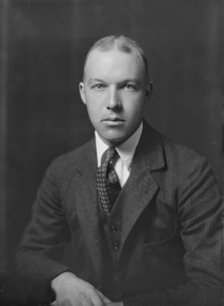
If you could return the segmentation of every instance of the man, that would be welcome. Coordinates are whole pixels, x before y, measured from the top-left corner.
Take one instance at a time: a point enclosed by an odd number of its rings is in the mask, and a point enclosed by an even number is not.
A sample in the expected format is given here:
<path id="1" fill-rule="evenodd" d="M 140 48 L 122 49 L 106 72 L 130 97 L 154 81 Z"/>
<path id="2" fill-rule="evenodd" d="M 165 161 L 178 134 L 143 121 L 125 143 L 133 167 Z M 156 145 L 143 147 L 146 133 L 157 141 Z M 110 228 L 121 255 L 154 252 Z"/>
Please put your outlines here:
<path id="1" fill-rule="evenodd" d="M 95 131 L 95 138 L 81 147 L 55 160 L 48 169 L 39 191 L 33 210 L 32 219 L 25 232 L 17 256 L 18 271 L 21 277 L 34 287 L 30 301 L 48 299 L 60 306 L 98 306 L 179 305 L 212 306 L 221 305 L 221 209 L 221 198 L 213 175 L 205 160 L 189 149 L 175 144 L 159 134 L 143 120 L 144 106 L 151 96 L 152 88 L 149 80 L 147 63 L 144 53 L 136 43 L 124 36 L 107 36 L 96 42 L 87 55 L 84 70 L 83 80 L 80 84 L 80 93 Z M 61 254 L 63 247 L 69 240 L 72 246 L 71 263 L 63 262 Z"/>

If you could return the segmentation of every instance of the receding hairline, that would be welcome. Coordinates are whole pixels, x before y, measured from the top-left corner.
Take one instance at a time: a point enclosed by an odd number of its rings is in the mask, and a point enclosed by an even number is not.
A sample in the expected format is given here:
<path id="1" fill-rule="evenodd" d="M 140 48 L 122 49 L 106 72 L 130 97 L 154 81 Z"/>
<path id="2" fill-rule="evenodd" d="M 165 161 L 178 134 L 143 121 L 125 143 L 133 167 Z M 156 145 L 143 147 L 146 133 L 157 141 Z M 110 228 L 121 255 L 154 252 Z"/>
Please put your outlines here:
<path id="1" fill-rule="evenodd" d="M 102 38 L 96 41 L 89 50 L 86 56 L 84 64 L 83 73 L 83 80 L 85 76 L 85 70 L 87 61 L 90 55 L 93 51 L 98 50 L 102 52 L 107 52 L 112 50 L 116 50 L 120 51 L 124 53 L 131 54 L 135 53 L 140 59 L 143 65 L 145 76 L 146 82 L 149 83 L 148 61 L 142 48 L 133 40 L 123 35 L 115 36 L 117 35 L 111 35 Z"/>

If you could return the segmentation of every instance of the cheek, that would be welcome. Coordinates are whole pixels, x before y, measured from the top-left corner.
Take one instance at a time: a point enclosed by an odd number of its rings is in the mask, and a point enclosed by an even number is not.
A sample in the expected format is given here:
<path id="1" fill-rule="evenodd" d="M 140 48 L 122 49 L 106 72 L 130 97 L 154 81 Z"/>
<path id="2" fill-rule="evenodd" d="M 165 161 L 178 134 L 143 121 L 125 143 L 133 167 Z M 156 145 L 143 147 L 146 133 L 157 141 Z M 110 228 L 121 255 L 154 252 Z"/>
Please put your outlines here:
<path id="1" fill-rule="evenodd" d="M 134 120 L 138 120 L 140 115 L 141 116 L 142 116 L 144 108 L 144 103 L 138 101 L 138 100 L 136 101 L 129 101 L 129 102 L 126 106 L 126 113 L 128 113 L 130 117 L 134 118 L 132 119 Z"/>
<path id="2" fill-rule="evenodd" d="M 96 103 L 90 103 L 92 104 L 87 104 L 87 109 L 89 117 L 91 121 L 91 122 L 95 123 L 93 122 L 97 122 L 100 117 L 100 109 Z"/>

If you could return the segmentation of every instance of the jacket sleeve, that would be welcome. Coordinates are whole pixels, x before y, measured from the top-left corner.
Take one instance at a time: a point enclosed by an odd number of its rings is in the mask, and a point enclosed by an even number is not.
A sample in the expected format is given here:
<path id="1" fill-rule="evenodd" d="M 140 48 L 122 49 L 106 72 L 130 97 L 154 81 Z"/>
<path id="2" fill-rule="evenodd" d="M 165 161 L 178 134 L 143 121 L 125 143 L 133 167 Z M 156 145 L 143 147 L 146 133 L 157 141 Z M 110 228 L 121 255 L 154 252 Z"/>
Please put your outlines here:
<path id="1" fill-rule="evenodd" d="M 18 299 L 27 303 L 31 300 L 35 302 L 53 298 L 53 293 L 50 288 L 50 283 L 52 279 L 61 273 L 67 271 L 68 267 L 61 262 L 63 247 L 70 239 L 70 234 L 64 210 L 61 204 L 59 191 L 57 187 L 54 168 L 52 165 L 47 171 L 44 179 L 39 189 L 36 200 L 33 207 L 31 220 L 24 233 L 19 247 L 16 253 L 15 264 L 16 276 L 17 280 L 16 284 L 18 293 Z"/>
<path id="2" fill-rule="evenodd" d="M 124 300 L 124 306 L 200 306 L 219 306 L 223 305 L 222 295 L 224 288 L 222 280 L 223 278 L 223 244 L 224 240 L 223 217 L 223 199 L 217 186 L 216 180 L 210 168 L 204 158 L 195 160 L 191 163 L 184 161 L 181 166 L 178 178 L 178 189 L 179 193 L 178 200 L 178 213 L 181 226 L 180 236 L 184 246 L 185 252 L 184 259 L 185 273 L 188 281 L 177 288 L 171 288 L 162 292 L 151 292 L 138 296 L 128 298 Z"/>

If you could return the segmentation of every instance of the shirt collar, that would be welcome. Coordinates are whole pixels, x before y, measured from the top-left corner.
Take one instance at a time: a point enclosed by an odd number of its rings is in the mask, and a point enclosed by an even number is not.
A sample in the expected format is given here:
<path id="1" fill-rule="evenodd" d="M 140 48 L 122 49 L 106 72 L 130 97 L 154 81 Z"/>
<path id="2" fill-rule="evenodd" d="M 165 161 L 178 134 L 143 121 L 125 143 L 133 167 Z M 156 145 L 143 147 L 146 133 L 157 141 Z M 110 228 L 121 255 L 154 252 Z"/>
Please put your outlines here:
<path id="1" fill-rule="evenodd" d="M 127 169 L 130 169 L 131 163 L 137 146 L 141 136 L 143 128 L 143 123 L 140 124 L 140 125 L 134 133 L 124 142 L 118 146 L 117 145 L 116 149 L 122 161 Z M 95 133 L 96 146 L 97 156 L 97 160 L 98 168 L 100 165 L 102 156 L 105 151 L 109 146 L 103 142 L 103 141 L 96 130 Z"/>

